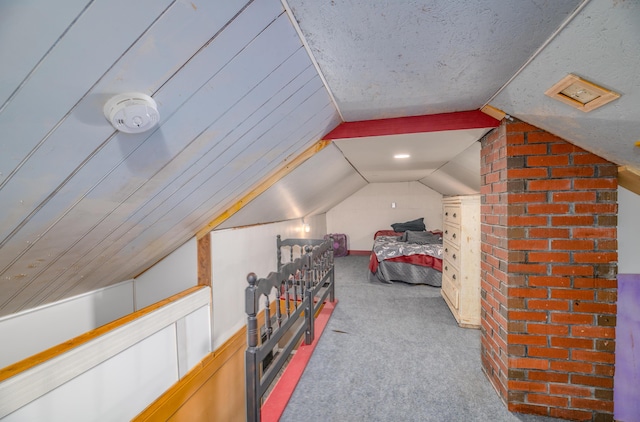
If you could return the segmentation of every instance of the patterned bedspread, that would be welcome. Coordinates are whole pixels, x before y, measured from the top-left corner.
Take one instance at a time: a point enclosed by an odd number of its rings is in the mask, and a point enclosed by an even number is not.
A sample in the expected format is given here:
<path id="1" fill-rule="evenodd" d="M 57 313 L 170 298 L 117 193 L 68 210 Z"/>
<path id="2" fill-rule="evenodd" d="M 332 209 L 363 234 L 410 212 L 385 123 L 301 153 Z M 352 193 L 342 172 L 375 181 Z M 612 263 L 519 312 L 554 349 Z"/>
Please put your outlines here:
<path id="1" fill-rule="evenodd" d="M 418 254 L 424 254 L 442 259 L 443 253 L 442 243 L 436 244 L 432 243 L 426 244 L 410 243 L 399 240 L 398 236 L 378 236 L 374 242 L 373 250 L 379 262 L 380 262 L 386 259 L 402 256 L 408 256 Z"/>

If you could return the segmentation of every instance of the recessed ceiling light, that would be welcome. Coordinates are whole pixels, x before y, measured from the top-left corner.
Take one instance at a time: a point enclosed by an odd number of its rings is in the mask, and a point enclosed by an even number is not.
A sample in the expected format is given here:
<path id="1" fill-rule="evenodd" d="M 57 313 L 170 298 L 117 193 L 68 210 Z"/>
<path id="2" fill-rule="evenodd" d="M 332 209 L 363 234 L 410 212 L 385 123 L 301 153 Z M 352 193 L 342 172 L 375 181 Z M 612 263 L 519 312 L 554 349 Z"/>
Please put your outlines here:
<path id="1" fill-rule="evenodd" d="M 393 156 L 395 157 L 393 158 L 400 159 L 410 158 L 410 154 L 397 154 Z"/>
<path id="2" fill-rule="evenodd" d="M 574 75 L 569 74 L 545 92 L 546 95 L 586 112 L 593 110 L 620 97 L 620 95 Z"/>

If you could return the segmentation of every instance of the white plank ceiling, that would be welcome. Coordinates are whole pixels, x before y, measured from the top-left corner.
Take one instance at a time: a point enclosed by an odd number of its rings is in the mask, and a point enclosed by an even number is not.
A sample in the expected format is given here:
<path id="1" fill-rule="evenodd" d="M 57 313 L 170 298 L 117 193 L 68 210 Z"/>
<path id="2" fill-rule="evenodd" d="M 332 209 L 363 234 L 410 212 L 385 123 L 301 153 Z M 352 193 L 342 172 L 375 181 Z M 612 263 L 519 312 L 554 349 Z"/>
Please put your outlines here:
<path id="1" fill-rule="evenodd" d="M 253 0 L 216 1 L 140 0 L 71 0 L 60 3 L 42 0 L 0 1 L 0 317 L 135 277 L 189 239 L 221 213 L 342 122 L 475 110 L 487 103 L 566 138 L 617 163 L 640 167 L 640 154 L 632 143 L 640 139 L 640 76 L 640 3 L 609 0 L 525 0 L 510 3 L 502 0 L 379 1 Z M 425 157 L 408 169 L 360 155 L 365 152 L 386 158 L 403 137 L 372 140 L 377 148 L 362 148 L 345 139 L 327 147 L 219 227 L 228 227 L 288 219 L 326 211 L 369 181 L 418 180 L 446 195 L 478 192 L 478 139 L 485 129 L 468 137 L 446 131 L 414 135 L 416 139 L 428 139 L 438 157 Z M 133 135 L 116 132 L 103 116 L 102 107 L 115 94 L 140 91 L 156 99 L 161 123 L 151 131 Z M 543 91 L 571 71 L 623 93 L 611 107 L 584 114 L 544 96 Z M 425 151 L 425 144 L 415 141 L 415 148 Z"/>

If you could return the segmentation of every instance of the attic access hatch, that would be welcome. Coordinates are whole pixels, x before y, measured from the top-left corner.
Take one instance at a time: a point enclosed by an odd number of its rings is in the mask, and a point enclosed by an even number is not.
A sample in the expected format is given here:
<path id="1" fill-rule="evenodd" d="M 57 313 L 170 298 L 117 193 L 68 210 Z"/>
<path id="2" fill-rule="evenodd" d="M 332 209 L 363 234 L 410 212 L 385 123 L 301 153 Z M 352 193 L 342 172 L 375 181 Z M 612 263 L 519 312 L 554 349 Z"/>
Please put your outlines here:
<path id="1" fill-rule="evenodd" d="M 574 107 L 584 112 L 588 112 L 600 107 L 620 97 L 621 95 L 606 89 L 572 74 L 569 74 L 560 81 L 545 92 L 545 95 L 558 100 Z"/>

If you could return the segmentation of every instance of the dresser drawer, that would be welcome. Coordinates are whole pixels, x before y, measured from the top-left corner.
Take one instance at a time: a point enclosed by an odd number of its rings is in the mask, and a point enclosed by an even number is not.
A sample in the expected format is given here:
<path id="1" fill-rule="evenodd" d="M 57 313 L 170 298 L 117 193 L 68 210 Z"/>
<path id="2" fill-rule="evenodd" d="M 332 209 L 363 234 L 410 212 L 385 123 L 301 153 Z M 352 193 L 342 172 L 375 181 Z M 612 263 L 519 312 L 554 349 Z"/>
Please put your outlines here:
<path id="1" fill-rule="evenodd" d="M 460 241 L 460 227 L 454 226 L 449 224 L 445 224 L 443 234 L 443 239 L 459 247 Z"/>
<path id="2" fill-rule="evenodd" d="M 451 305 L 455 310 L 459 309 L 459 291 L 456 287 L 447 277 L 443 275 L 442 285 L 441 289 L 443 294 L 447 298 Z"/>
<path id="3" fill-rule="evenodd" d="M 460 278 L 459 269 L 450 263 L 446 261 L 443 262 L 442 270 L 443 276 L 446 276 L 456 287 L 460 288 Z"/>
<path id="4" fill-rule="evenodd" d="M 461 219 L 460 217 L 461 213 L 459 205 L 444 205 L 444 223 L 451 223 L 459 225 Z"/>
<path id="5" fill-rule="evenodd" d="M 444 241 L 443 250 L 443 264 L 451 264 L 455 267 L 459 269 L 460 267 L 460 252 L 458 248 L 452 244 Z"/>

